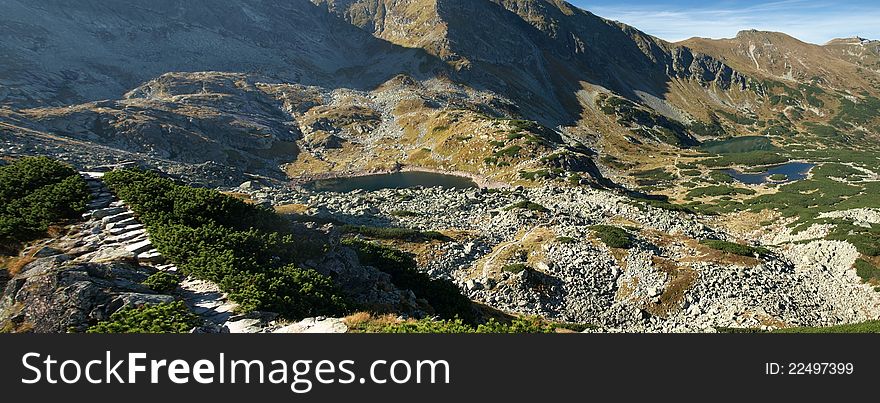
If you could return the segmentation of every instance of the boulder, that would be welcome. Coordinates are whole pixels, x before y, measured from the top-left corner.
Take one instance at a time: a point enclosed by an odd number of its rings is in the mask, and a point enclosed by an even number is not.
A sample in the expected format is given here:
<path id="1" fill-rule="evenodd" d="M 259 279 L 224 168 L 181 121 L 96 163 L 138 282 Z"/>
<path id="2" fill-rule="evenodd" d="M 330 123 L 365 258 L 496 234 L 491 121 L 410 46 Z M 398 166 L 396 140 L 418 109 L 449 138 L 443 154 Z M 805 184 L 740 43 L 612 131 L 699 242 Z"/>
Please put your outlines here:
<path id="1" fill-rule="evenodd" d="M 297 323 L 295 323 L 285 326 L 273 331 L 273 333 L 321 333 L 325 334 L 332 333 L 345 333 L 348 331 L 348 327 L 341 318 L 322 318 L 307 318 Z"/>

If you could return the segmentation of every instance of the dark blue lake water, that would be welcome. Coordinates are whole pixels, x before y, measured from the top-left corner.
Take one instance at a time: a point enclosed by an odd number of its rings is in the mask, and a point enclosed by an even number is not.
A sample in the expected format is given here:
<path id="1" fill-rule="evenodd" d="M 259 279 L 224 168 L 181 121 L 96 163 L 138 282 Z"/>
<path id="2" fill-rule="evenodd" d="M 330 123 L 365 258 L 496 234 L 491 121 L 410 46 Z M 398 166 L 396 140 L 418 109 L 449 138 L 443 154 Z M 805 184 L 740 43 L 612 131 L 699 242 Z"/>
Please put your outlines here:
<path id="1" fill-rule="evenodd" d="M 805 179 L 812 168 L 815 167 L 815 164 L 800 162 L 791 162 L 771 167 L 764 171 L 755 173 L 743 173 L 731 168 L 723 171 L 736 180 L 746 184 L 761 184 L 771 182 L 777 182 L 771 179 L 772 176 L 781 174 L 786 176 L 786 179 L 778 182 L 791 182 Z"/>
<path id="2" fill-rule="evenodd" d="M 421 186 L 425 187 L 468 188 L 474 188 L 478 185 L 470 178 L 459 176 L 426 172 L 400 172 L 396 173 L 318 180 L 303 186 L 309 190 L 344 193 L 360 189 L 367 191 L 373 191 L 383 189 L 400 189 Z"/>

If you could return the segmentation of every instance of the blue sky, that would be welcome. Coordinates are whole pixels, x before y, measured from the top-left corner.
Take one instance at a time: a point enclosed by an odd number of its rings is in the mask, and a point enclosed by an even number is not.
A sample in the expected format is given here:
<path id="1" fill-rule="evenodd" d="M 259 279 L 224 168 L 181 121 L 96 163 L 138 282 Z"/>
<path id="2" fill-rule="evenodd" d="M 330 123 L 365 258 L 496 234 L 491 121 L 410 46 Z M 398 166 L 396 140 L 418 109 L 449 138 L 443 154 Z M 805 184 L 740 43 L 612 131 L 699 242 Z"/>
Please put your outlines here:
<path id="1" fill-rule="evenodd" d="M 715 38 L 731 38 L 739 31 L 752 28 L 762 30 L 785 32 L 807 42 L 822 44 L 833 38 L 859 36 L 871 39 L 880 39 L 880 0 L 836 1 L 824 0 L 734 1 L 725 0 L 683 1 L 659 0 L 655 1 L 637 0 L 567 0 L 573 4 L 603 17 L 624 22 L 655 36 L 671 41 L 676 41 L 696 36 Z"/>

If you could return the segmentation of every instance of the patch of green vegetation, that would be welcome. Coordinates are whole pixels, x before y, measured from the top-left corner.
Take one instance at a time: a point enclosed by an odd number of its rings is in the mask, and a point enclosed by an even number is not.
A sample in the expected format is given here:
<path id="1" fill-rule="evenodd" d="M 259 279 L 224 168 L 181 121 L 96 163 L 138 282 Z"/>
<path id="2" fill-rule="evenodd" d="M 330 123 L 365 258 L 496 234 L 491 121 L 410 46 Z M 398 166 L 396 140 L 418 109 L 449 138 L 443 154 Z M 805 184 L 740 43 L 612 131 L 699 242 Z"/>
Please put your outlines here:
<path id="1" fill-rule="evenodd" d="M 815 107 L 820 108 L 825 107 L 825 102 L 819 97 L 825 95 L 824 90 L 814 85 L 801 83 L 803 84 L 799 84 L 798 88 L 803 94 L 808 104 Z"/>
<path id="2" fill-rule="evenodd" d="M 123 308 L 113 313 L 108 321 L 100 322 L 88 329 L 86 333 L 186 333 L 201 323 L 200 319 L 194 314 L 189 311 L 182 301 L 176 302 Z"/>
<path id="3" fill-rule="evenodd" d="M 180 282 L 180 278 L 178 275 L 162 271 L 158 271 L 150 276 L 141 283 L 160 294 L 168 294 L 176 290 Z"/>
<path id="4" fill-rule="evenodd" d="M 742 136 L 728 139 L 706 142 L 700 147 L 700 150 L 715 154 L 730 154 L 743 153 L 757 151 L 773 151 L 777 150 L 769 138 L 762 136 Z"/>
<path id="5" fill-rule="evenodd" d="M 675 179 L 675 175 L 667 171 L 663 168 L 650 169 L 652 170 L 639 171 L 632 173 L 632 176 L 639 178 L 651 179 L 656 180 L 671 180 Z"/>
<path id="6" fill-rule="evenodd" d="M 839 138 L 841 134 L 839 130 L 831 126 L 824 125 L 810 122 L 803 123 L 808 129 L 809 133 L 824 138 L 835 139 Z"/>
<path id="7" fill-rule="evenodd" d="M 417 264 L 411 255 L 401 251 L 375 243 L 352 238 L 343 239 L 343 244 L 352 247 L 356 251 L 360 261 L 390 275 L 393 283 L 399 288 L 411 290 L 418 297 L 426 299 L 439 317 L 449 319 L 460 318 L 470 323 L 476 319 L 471 302 L 467 297 L 463 296 L 455 284 L 447 280 L 432 278 L 428 275 L 417 270 Z"/>
<path id="8" fill-rule="evenodd" d="M 0 166 L 0 252 L 12 254 L 17 251 L 21 243 L 36 239 L 44 235 L 50 225 L 77 218 L 84 212 L 91 195 L 84 179 L 70 165 L 45 157 L 24 157 L 8 165 Z"/>
<path id="9" fill-rule="evenodd" d="M 596 100 L 598 108 L 608 116 L 616 116 L 619 124 L 633 129 L 644 137 L 652 137 L 662 142 L 684 148 L 695 146 L 699 144 L 684 125 L 640 106 L 633 102 L 620 97 L 601 94 Z"/>
<path id="10" fill-rule="evenodd" d="M 744 166 L 760 166 L 781 164 L 786 162 L 790 159 L 777 153 L 769 151 L 751 151 L 749 152 L 730 154 L 724 154 L 719 157 L 702 160 L 698 163 L 708 167 L 721 167 Z"/>
<path id="11" fill-rule="evenodd" d="M 863 259 L 860 259 L 855 262 L 854 266 L 856 270 L 859 277 L 865 282 L 871 283 L 875 283 L 880 282 L 880 268 Z"/>
<path id="12" fill-rule="evenodd" d="M 713 181 L 721 183 L 732 183 L 736 180 L 728 174 L 722 171 L 717 170 L 713 170 L 709 172 L 709 178 Z"/>
<path id="13" fill-rule="evenodd" d="M 543 180 L 556 178 L 560 176 L 564 173 L 564 170 L 556 168 L 552 169 L 542 169 L 534 171 L 520 171 L 520 177 L 524 179 L 533 181 L 538 180 Z"/>
<path id="14" fill-rule="evenodd" d="M 501 268 L 502 272 L 506 272 L 514 274 L 518 274 L 524 271 L 529 270 L 529 268 L 526 264 L 520 263 L 516 263 L 512 264 L 508 264 Z"/>
<path id="15" fill-rule="evenodd" d="M 634 241 L 632 236 L 629 232 L 622 228 L 608 225 L 595 225 L 590 227 L 590 228 L 598 238 L 610 248 L 631 249 L 634 245 Z"/>
<path id="16" fill-rule="evenodd" d="M 578 241 L 574 238 L 565 236 L 561 236 L 556 238 L 556 242 L 563 244 L 573 244 L 577 242 Z"/>
<path id="17" fill-rule="evenodd" d="M 694 177 L 702 175 L 702 171 L 698 170 L 685 170 L 680 172 L 681 175 L 684 176 L 690 177 Z"/>
<path id="18" fill-rule="evenodd" d="M 788 125 L 773 125 L 762 131 L 762 135 L 769 136 L 795 137 L 798 133 Z"/>
<path id="19" fill-rule="evenodd" d="M 788 176 L 784 174 L 772 174 L 774 175 L 770 175 L 769 178 L 772 181 L 784 181 L 788 179 Z"/>
<path id="20" fill-rule="evenodd" d="M 700 241 L 700 243 L 713 249 L 732 254 L 749 257 L 770 255 L 771 251 L 762 247 L 754 247 L 726 241 L 708 239 Z"/>
<path id="21" fill-rule="evenodd" d="M 508 157 L 513 158 L 517 157 L 522 149 L 522 147 L 518 145 L 512 145 L 496 152 L 493 155 L 494 157 L 499 158 Z"/>
<path id="22" fill-rule="evenodd" d="M 252 205 L 213 190 L 197 188 L 180 185 L 153 172 L 137 170 L 120 170 L 107 173 L 104 177 L 105 184 L 132 208 L 149 230 L 152 242 L 163 255 L 177 265 L 184 274 L 216 283 L 244 311 L 264 311 L 277 312 L 283 317 L 293 319 L 319 315 L 342 315 L 348 310 L 345 299 L 330 277 L 321 274 L 314 270 L 297 267 L 297 262 L 323 253 L 324 243 L 318 240 L 296 236 L 290 232 L 290 223 L 270 209 Z"/>
<path id="23" fill-rule="evenodd" d="M 706 137 L 720 137 L 726 135 L 726 132 L 724 128 L 718 120 L 717 116 L 712 115 L 710 122 L 695 121 L 688 126 L 688 129 L 695 134 Z"/>
<path id="24" fill-rule="evenodd" d="M 866 175 L 866 173 L 846 165 L 840 164 L 824 164 L 813 172 L 821 175 L 826 178 L 839 178 L 849 180 L 862 180 Z"/>
<path id="25" fill-rule="evenodd" d="M 718 110 L 717 113 L 725 118 L 730 121 L 737 124 L 744 125 L 748 126 L 753 125 L 758 121 L 750 117 L 743 116 L 736 113 L 732 113 L 722 110 Z"/>
<path id="26" fill-rule="evenodd" d="M 675 165 L 677 169 L 686 170 L 692 170 L 699 169 L 698 165 L 697 165 L 693 163 L 679 163 Z"/>
<path id="27" fill-rule="evenodd" d="M 754 190 L 724 185 L 717 186 L 713 186 L 701 187 L 690 190 L 687 194 L 688 198 L 710 197 L 744 195 L 752 195 L 756 193 Z"/>
<path id="28" fill-rule="evenodd" d="M 871 333 L 880 333 L 880 321 L 875 320 L 854 324 L 841 325 L 828 327 L 799 327 L 774 330 L 772 333 L 817 333 L 840 334 Z"/>
<path id="29" fill-rule="evenodd" d="M 847 128 L 853 125 L 866 125 L 880 117 L 880 99 L 872 96 L 866 93 L 862 93 L 862 98 L 855 102 L 845 97 L 839 97 L 840 107 L 836 116 L 829 122 L 834 126 L 840 128 Z"/>
<path id="30" fill-rule="evenodd" d="M 413 241 L 419 242 L 436 240 L 441 241 L 449 241 L 448 237 L 437 231 L 422 231 L 413 229 L 396 227 L 380 227 L 366 226 L 344 225 L 341 230 L 346 234 L 358 234 L 369 238 L 380 239 L 389 239 Z"/>
<path id="31" fill-rule="evenodd" d="M 532 202 L 527 200 L 523 200 L 508 206 L 503 209 L 506 211 L 517 209 L 523 209 L 532 211 L 545 213 L 551 211 L 543 206 L 537 203 Z"/>

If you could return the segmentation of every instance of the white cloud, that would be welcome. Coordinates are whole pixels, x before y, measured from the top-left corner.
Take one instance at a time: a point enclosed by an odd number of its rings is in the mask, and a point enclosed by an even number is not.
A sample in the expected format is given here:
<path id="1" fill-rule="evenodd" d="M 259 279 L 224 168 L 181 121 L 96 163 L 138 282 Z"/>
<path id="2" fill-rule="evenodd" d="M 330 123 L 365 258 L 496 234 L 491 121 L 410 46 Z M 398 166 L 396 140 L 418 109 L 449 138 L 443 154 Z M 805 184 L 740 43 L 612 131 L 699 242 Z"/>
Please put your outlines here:
<path id="1" fill-rule="evenodd" d="M 740 30 L 753 29 L 783 32 L 808 42 L 822 44 L 833 38 L 859 36 L 880 40 L 880 7 L 854 6 L 842 6 L 830 3 L 796 0 L 785 0 L 747 7 L 732 7 L 724 4 L 714 8 L 677 8 L 673 6 L 646 6 L 630 5 L 590 7 L 589 2 L 584 5 L 589 11 L 603 17 L 624 22 L 648 33 L 670 41 L 677 41 L 696 36 L 715 38 L 731 38 Z"/>

